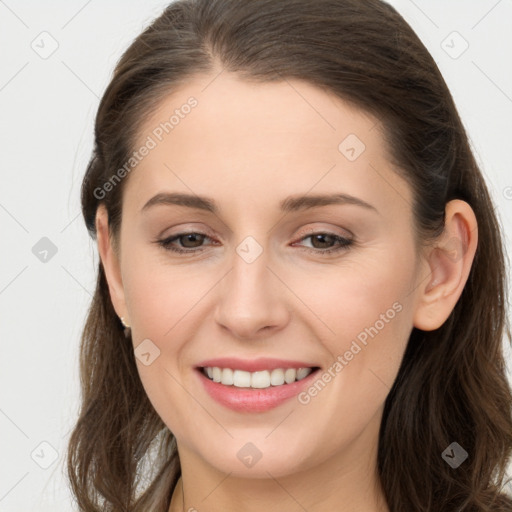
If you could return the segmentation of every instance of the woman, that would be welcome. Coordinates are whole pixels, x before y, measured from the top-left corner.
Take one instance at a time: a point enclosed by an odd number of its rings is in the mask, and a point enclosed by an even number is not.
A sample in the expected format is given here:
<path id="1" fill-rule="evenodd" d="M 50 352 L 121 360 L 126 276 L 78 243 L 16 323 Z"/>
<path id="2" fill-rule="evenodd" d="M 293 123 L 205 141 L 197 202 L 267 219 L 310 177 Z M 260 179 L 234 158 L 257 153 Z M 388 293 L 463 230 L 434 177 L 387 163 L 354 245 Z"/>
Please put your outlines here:
<path id="1" fill-rule="evenodd" d="M 181 0 L 170 5 L 126 50 L 101 101 L 96 120 L 95 147 L 82 187 L 82 208 L 88 231 L 97 240 L 100 259 L 97 286 L 84 330 L 81 348 L 82 408 L 69 444 L 68 471 L 80 510 L 144 511 L 321 510 L 381 512 L 509 511 L 512 502 L 503 489 L 507 461 L 512 449 L 512 394 L 507 381 L 501 343 L 505 333 L 511 338 L 505 314 L 505 269 L 501 236 L 493 205 L 449 91 L 433 59 L 403 18 L 386 2 L 350 0 Z"/>

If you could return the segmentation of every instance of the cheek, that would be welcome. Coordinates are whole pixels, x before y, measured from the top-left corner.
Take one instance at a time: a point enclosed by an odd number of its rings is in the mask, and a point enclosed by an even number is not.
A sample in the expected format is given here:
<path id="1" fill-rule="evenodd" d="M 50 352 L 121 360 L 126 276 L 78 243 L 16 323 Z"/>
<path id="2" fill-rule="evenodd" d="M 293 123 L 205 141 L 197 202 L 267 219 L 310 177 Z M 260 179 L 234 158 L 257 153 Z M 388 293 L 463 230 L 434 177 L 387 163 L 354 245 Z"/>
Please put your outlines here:
<path id="1" fill-rule="evenodd" d="M 192 312 L 193 308 L 208 291 L 212 284 L 204 272 L 199 274 L 189 267 L 166 261 L 164 252 L 163 257 L 155 256 L 154 251 L 141 251 L 135 256 L 127 257 L 125 262 L 127 279 L 124 285 L 127 305 L 134 330 L 141 337 L 153 338 L 164 341 L 170 339 L 178 328 L 181 329 L 187 325 L 187 315 Z"/>
<path id="2" fill-rule="evenodd" d="M 141 250 L 136 256 L 127 257 L 125 261 L 127 279 L 123 283 L 132 326 L 132 341 L 135 349 L 137 369 L 144 389 L 156 412 L 178 438 L 186 437 L 190 419 L 182 414 L 175 414 L 175 410 L 186 410 L 191 408 L 190 397 L 183 391 L 180 367 L 182 350 L 186 348 L 188 340 L 193 339 L 196 323 L 188 321 L 194 314 L 193 307 L 205 293 L 209 284 L 204 282 L 199 286 L 198 281 L 181 267 L 177 265 L 173 267 L 161 261 L 156 262 L 153 255 L 145 255 Z M 138 352 L 137 348 L 145 343 L 149 347 L 150 363 L 146 365 L 141 358 L 137 357 Z M 145 340 L 151 340 L 150 344 Z"/>
<path id="3" fill-rule="evenodd" d="M 365 400 L 376 386 L 387 392 L 395 379 L 412 327 L 412 301 L 414 296 L 411 291 L 415 273 L 413 253 L 402 251 L 399 255 L 390 250 L 375 251 L 371 258 L 348 261 L 342 265 L 338 265 L 328 272 L 323 271 L 304 280 L 297 280 L 293 285 L 298 296 L 307 297 L 308 308 L 315 314 L 312 323 L 333 363 L 339 355 L 346 363 L 343 368 L 343 379 L 353 395 Z"/>
<path id="4" fill-rule="evenodd" d="M 182 417 L 173 415 L 169 404 L 173 404 L 177 407 L 190 407 L 190 399 L 181 388 L 182 373 L 189 360 L 185 356 L 188 344 L 197 335 L 198 323 L 198 311 L 202 307 L 204 298 L 218 278 L 210 272 L 198 272 L 186 266 L 168 262 L 148 251 L 139 250 L 127 255 L 123 263 L 125 267 L 123 273 L 126 277 L 123 281 L 126 303 L 129 311 L 132 328 L 132 339 L 136 356 L 138 346 L 151 340 L 150 349 L 152 362 L 146 366 L 137 357 L 136 362 L 141 380 L 147 394 L 155 409 L 167 424 L 177 434 L 182 431 Z M 159 354 L 153 360 L 154 354 Z"/>
<path id="5" fill-rule="evenodd" d="M 411 261 L 383 257 L 378 265 L 348 266 L 320 279 L 308 280 L 296 294 L 308 297 L 307 304 L 320 318 L 311 320 L 326 352 L 332 354 L 326 358 L 327 368 L 299 399 L 305 424 L 318 434 L 318 439 L 331 439 L 338 447 L 349 446 L 381 410 L 398 372 L 412 326 L 412 309 L 410 290 L 414 271 Z M 325 448 L 319 441 L 319 453 Z M 320 421 L 316 418 L 326 418 L 330 421 Z M 282 443 L 287 442 L 283 435 Z"/>

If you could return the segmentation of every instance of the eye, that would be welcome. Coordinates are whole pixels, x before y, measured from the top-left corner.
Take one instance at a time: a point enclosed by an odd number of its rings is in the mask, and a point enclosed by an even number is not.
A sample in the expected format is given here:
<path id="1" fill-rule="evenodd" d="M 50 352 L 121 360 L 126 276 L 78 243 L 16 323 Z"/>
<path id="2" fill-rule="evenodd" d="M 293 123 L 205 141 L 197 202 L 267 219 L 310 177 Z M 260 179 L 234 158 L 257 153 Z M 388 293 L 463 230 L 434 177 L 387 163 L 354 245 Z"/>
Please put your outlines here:
<path id="1" fill-rule="evenodd" d="M 203 250 L 202 248 L 198 250 L 198 247 L 200 247 L 201 243 L 205 239 L 212 239 L 204 233 L 196 232 L 185 232 L 173 236 L 163 240 L 157 240 L 157 243 L 165 249 L 171 251 L 179 253 L 190 253 L 199 252 Z M 176 240 L 182 240 L 185 242 L 183 245 L 185 249 L 180 248 L 173 245 Z"/>
<path id="2" fill-rule="evenodd" d="M 306 248 L 307 251 L 322 255 L 325 254 L 329 254 L 341 251 L 346 250 L 354 243 L 353 240 L 343 237 L 334 233 L 318 231 L 308 235 L 300 239 L 301 240 L 311 239 L 313 249 Z M 332 248 L 332 243 L 336 244 L 338 245 Z M 314 246 L 320 244 L 319 248 Z M 331 247 L 328 248 L 324 247 L 327 245 Z"/>
<path id="3" fill-rule="evenodd" d="M 309 252 L 322 255 L 347 250 L 354 243 L 353 240 L 343 237 L 334 233 L 318 231 L 310 234 L 300 239 L 301 240 L 311 239 L 313 248 L 304 248 Z M 166 250 L 178 253 L 197 253 L 203 251 L 202 243 L 207 239 L 212 240 L 208 235 L 198 232 L 182 232 L 162 240 L 155 241 Z M 178 241 L 182 247 L 174 245 Z M 337 244 L 337 246 L 332 247 L 332 244 Z M 319 243 L 320 247 L 316 247 Z"/>

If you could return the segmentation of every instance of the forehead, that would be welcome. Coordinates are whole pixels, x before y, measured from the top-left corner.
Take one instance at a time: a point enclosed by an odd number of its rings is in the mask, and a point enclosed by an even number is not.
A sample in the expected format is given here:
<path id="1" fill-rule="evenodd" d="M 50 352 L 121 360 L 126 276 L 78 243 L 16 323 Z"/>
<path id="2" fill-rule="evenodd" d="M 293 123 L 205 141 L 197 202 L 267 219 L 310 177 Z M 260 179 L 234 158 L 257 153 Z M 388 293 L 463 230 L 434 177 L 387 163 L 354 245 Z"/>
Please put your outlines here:
<path id="1" fill-rule="evenodd" d="M 289 79 L 279 82 L 248 82 L 231 73 L 224 72 L 215 78 L 199 76 L 162 99 L 157 109 L 147 118 L 142 120 L 139 132 L 139 143 L 147 135 L 153 134 L 159 143 L 162 139 L 180 146 L 184 142 L 197 149 L 215 138 L 215 144 L 230 145 L 234 137 L 244 139 L 244 148 L 251 147 L 259 149 L 258 143 L 265 141 L 269 150 L 284 145 L 288 149 L 293 142 L 300 149 L 305 142 L 312 148 L 319 146 L 337 151 L 342 136 L 351 133 L 368 143 L 372 148 L 384 150 L 378 129 L 374 130 L 379 124 L 375 117 L 347 103 L 333 94 L 307 82 Z M 192 97 L 196 106 L 189 107 Z"/>
<path id="2" fill-rule="evenodd" d="M 356 195 L 383 195 L 383 185 L 388 193 L 406 199 L 410 193 L 407 186 L 391 169 L 378 119 L 352 106 L 334 95 L 306 82 L 298 80 L 258 83 L 245 81 L 230 73 L 224 72 L 216 76 L 199 76 L 161 100 L 156 110 L 141 123 L 135 150 L 145 144 L 151 146 L 130 176 L 130 187 L 137 197 L 137 206 L 152 193 L 160 192 L 163 188 L 221 196 L 228 200 L 229 191 L 236 192 L 241 204 L 258 196 L 265 190 L 267 204 L 273 195 L 281 197 L 296 193 L 325 192 L 335 187 Z"/>

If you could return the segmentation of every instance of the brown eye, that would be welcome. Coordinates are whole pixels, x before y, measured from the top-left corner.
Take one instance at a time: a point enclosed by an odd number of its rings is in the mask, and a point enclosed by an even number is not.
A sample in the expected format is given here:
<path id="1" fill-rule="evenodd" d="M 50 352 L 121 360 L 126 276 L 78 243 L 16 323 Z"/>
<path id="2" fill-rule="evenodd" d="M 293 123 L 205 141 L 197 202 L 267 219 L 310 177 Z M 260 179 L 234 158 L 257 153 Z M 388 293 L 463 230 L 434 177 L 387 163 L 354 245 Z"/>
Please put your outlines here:
<path id="1" fill-rule="evenodd" d="M 180 253 L 184 253 L 191 252 L 189 253 L 198 252 L 204 250 L 202 247 L 202 243 L 206 239 L 211 239 L 206 234 L 195 232 L 188 232 L 178 234 L 163 240 L 157 240 L 157 243 L 167 250 Z M 178 242 L 178 246 L 174 245 L 177 240 Z"/>
<path id="2" fill-rule="evenodd" d="M 176 239 L 181 240 L 185 241 L 182 243 L 183 247 L 190 248 L 196 248 L 200 246 L 205 237 L 206 236 L 199 233 L 190 233 L 189 234 L 179 235 Z M 199 241 L 199 246 L 198 244 Z"/>
<path id="3" fill-rule="evenodd" d="M 334 236 L 327 233 L 321 233 L 310 236 L 313 247 L 319 249 L 323 249 L 330 248 L 331 244 L 336 242 L 336 238 Z M 319 246 L 315 244 L 319 243 Z"/>
<path id="4" fill-rule="evenodd" d="M 353 240 L 342 237 L 333 233 L 325 232 L 317 232 L 303 237 L 301 240 L 311 239 L 311 247 L 304 247 L 307 251 L 316 254 L 324 255 L 350 249 L 349 248 L 354 242 Z"/>

